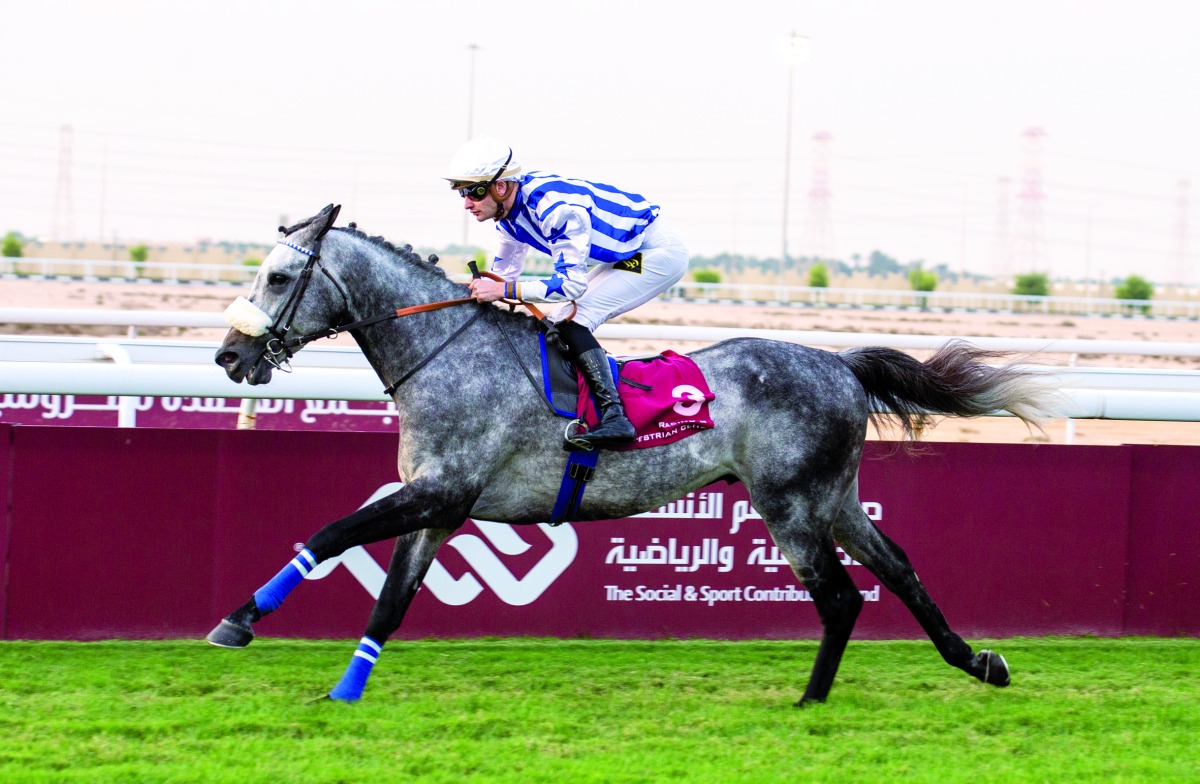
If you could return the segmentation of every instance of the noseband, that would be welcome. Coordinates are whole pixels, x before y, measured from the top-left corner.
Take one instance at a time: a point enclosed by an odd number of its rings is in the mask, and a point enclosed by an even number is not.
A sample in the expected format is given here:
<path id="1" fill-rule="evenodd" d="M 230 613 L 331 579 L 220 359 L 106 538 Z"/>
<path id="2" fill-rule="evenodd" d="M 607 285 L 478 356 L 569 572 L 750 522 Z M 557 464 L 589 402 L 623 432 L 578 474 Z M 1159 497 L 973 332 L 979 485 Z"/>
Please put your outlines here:
<path id="1" fill-rule="evenodd" d="M 272 366 L 284 372 L 291 372 L 289 360 L 301 346 L 321 337 L 333 337 L 347 328 L 331 328 L 325 332 L 311 335 L 288 338 L 300 303 L 311 280 L 314 267 L 319 267 L 322 273 L 330 280 L 341 295 L 348 311 L 349 303 L 346 293 L 340 284 L 320 262 L 321 239 L 316 240 L 313 250 L 281 239 L 276 242 L 305 255 L 308 260 L 275 321 L 267 331 L 274 337 L 266 343 L 263 356 Z"/>

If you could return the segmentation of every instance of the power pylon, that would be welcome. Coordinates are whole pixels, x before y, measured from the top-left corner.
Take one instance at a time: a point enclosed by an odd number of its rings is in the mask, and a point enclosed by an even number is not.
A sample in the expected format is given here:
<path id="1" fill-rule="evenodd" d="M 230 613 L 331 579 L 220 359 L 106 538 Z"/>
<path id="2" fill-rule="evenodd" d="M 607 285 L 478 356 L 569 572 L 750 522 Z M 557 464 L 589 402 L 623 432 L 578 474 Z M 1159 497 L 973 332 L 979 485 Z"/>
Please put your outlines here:
<path id="1" fill-rule="evenodd" d="M 1049 273 L 1049 266 L 1044 247 L 1043 206 L 1045 195 L 1042 184 L 1042 141 L 1046 133 L 1041 127 L 1030 127 L 1022 135 L 1024 142 L 1024 158 L 1020 190 L 1017 195 L 1018 203 L 1018 229 L 1013 252 L 1013 263 L 1025 271 Z"/>
<path id="2" fill-rule="evenodd" d="M 1189 224 L 1188 217 L 1190 180 L 1182 179 L 1177 182 L 1176 213 L 1176 221 L 1174 227 L 1174 262 L 1169 282 L 1179 286 L 1189 285 L 1194 282 L 1189 255 Z"/>
<path id="3" fill-rule="evenodd" d="M 834 242 L 830 208 L 832 199 L 832 192 L 830 172 L 830 144 L 833 138 L 829 132 L 821 131 L 813 135 L 813 156 L 810 188 L 808 194 L 808 212 L 804 248 L 810 258 L 831 259 L 834 249 Z"/>
<path id="4" fill-rule="evenodd" d="M 996 208 L 993 238 L 993 251 L 992 268 L 995 274 L 1003 279 L 1009 279 L 1013 276 L 1012 259 L 1012 244 L 1009 219 L 1010 195 L 1011 180 L 1007 177 L 1000 177 L 997 182 Z"/>
<path id="5" fill-rule="evenodd" d="M 52 241 L 65 242 L 74 240 L 74 226 L 73 203 L 71 191 L 72 171 L 72 126 L 66 124 L 60 128 L 60 148 L 57 181 L 51 231 Z"/>

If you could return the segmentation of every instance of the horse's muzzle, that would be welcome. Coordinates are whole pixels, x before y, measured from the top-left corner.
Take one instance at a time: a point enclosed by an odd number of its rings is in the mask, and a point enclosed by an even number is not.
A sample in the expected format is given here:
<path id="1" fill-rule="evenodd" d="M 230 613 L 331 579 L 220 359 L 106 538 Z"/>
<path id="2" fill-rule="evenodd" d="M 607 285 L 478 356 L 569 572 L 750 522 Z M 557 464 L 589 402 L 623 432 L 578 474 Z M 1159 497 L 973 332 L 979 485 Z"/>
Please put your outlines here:
<path id="1" fill-rule="evenodd" d="M 237 384 L 244 380 L 250 385 L 266 384 L 272 379 L 272 365 L 263 359 L 262 348 L 252 344 L 246 345 L 245 336 L 235 330 L 231 330 L 214 357 L 215 362 L 224 369 L 228 377 Z"/>

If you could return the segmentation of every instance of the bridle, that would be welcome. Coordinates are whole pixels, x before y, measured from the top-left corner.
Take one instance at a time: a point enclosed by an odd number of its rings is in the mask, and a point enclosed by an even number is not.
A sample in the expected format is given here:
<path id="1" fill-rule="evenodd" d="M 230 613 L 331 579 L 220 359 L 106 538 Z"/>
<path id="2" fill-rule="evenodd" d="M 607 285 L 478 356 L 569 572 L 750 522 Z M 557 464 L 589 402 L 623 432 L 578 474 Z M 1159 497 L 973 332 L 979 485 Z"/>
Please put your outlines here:
<path id="1" fill-rule="evenodd" d="M 349 299 L 342 285 L 320 261 L 321 239 L 317 239 L 310 249 L 281 239 L 276 242 L 309 257 L 306 264 L 274 322 L 267 330 L 272 336 L 264 348 L 263 359 L 282 372 L 291 372 L 290 359 L 304 345 L 321 338 L 333 338 L 342 333 L 401 317 L 474 302 L 473 298 L 469 297 L 410 306 L 345 324 L 327 328 L 319 332 L 303 335 L 289 336 L 300 303 L 312 279 L 314 268 L 319 268 L 339 292 L 348 311 Z M 405 374 L 399 381 L 389 386 L 384 392 L 390 396 L 399 386 L 457 337 L 486 311 L 480 308 L 476 313 L 428 356 Z"/>
<path id="2" fill-rule="evenodd" d="M 289 360 L 301 346 L 321 337 L 336 335 L 341 329 L 333 328 L 325 333 L 289 338 L 288 334 L 291 330 L 300 303 L 311 281 L 314 267 L 318 267 L 339 291 L 348 309 L 349 301 L 341 285 L 320 261 L 321 238 L 317 238 L 311 250 L 281 238 L 277 243 L 307 256 L 308 260 L 273 323 L 267 330 L 272 336 L 265 346 L 263 357 L 274 367 L 284 372 L 291 372 Z"/>
<path id="3" fill-rule="evenodd" d="M 305 255 L 308 259 L 279 314 L 267 331 L 273 336 L 265 345 L 262 358 L 281 372 L 291 372 L 290 359 L 304 345 L 321 338 L 334 338 L 339 334 L 393 319 L 470 303 L 478 303 L 472 296 L 410 306 L 338 326 L 329 327 L 320 332 L 289 337 L 298 307 L 311 281 L 314 268 L 319 268 L 340 293 L 348 313 L 349 299 L 343 287 L 321 262 L 320 252 L 323 234 L 315 240 L 311 249 L 281 239 L 276 242 Z M 471 317 L 396 381 L 385 388 L 384 393 L 389 396 L 437 355 L 491 308 L 481 306 Z M 556 336 L 556 332 L 538 309 L 530 303 L 504 300 L 512 307 L 518 304 L 525 305 L 548 329 L 548 338 Z M 509 336 L 504 333 L 507 343 L 536 391 L 538 386 L 525 367 Z M 496 280 L 503 279 L 490 272 L 480 272 L 472 260 L 468 264 L 475 278 L 486 276 Z M 574 310 L 568 319 L 574 316 Z"/>

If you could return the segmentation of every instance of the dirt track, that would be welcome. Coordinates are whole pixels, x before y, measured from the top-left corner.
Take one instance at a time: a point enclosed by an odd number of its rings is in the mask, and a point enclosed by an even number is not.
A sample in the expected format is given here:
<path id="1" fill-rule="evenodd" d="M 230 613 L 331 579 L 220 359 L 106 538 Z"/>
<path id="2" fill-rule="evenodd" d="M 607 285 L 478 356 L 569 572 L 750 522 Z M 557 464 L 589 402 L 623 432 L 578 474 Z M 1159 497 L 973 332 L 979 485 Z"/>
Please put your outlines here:
<path id="1" fill-rule="evenodd" d="M 1071 338 L 1184 342 L 1200 342 L 1200 321 L 966 313 L 951 314 L 869 310 L 855 311 L 731 305 L 670 303 L 655 301 L 618 320 L 634 323 L 839 331 L 886 334 L 925 334 L 945 336 Z M 233 288 L 213 287 L 0 280 L 0 306 L 129 309 L 156 309 L 219 312 L 239 291 Z M 1132 422 L 1085 420 L 1074 422 L 1074 443 L 1084 445 L 1135 443 L 1200 445 L 1200 423 Z M 1062 421 L 1050 423 L 1044 433 L 1030 432 L 1020 422 L 996 417 L 971 420 L 944 419 L 924 437 L 931 441 L 1022 442 L 1065 443 L 1068 424 Z M 1080 365 L 1100 367 L 1156 367 L 1195 370 L 1200 388 L 1200 360 L 1165 357 L 1111 355 L 1079 357 Z M 633 354 L 668 349 L 688 351 L 704 344 L 660 344 L 647 341 L 609 341 L 607 347 L 615 353 Z M 143 330 L 141 335 L 202 340 L 219 340 L 223 330 Z M 71 329 L 72 334 L 123 334 L 120 329 Z M 68 334 L 64 329 L 22 329 L 25 334 Z M 1039 361 L 1067 364 L 1068 356 L 1046 354 Z"/>

